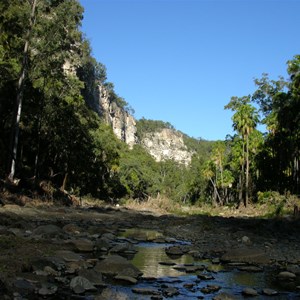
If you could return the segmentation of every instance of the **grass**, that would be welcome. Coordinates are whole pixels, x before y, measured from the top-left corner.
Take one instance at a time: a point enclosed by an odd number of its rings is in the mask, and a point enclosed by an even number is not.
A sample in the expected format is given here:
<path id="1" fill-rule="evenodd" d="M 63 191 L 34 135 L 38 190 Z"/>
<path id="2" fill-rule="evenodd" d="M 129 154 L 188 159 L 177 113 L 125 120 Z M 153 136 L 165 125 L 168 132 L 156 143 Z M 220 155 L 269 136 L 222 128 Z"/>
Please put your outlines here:
<path id="1" fill-rule="evenodd" d="M 131 199 L 126 201 L 124 205 L 125 207 L 139 211 L 150 211 L 159 214 L 174 214 L 180 216 L 205 215 L 210 216 L 233 217 L 242 217 L 265 218 L 279 218 L 292 217 L 295 198 L 291 200 L 277 201 L 276 203 L 272 200 L 261 203 L 250 203 L 246 208 L 242 207 L 238 209 L 234 206 L 213 206 L 209 204 L 203 203 L 200 205 L 180 205 L 179 203 L 175 203 L 170 199 L 163 197 L 159 197 L 155 198 L 150 198 L 145 201 L 139 201 Z"/>

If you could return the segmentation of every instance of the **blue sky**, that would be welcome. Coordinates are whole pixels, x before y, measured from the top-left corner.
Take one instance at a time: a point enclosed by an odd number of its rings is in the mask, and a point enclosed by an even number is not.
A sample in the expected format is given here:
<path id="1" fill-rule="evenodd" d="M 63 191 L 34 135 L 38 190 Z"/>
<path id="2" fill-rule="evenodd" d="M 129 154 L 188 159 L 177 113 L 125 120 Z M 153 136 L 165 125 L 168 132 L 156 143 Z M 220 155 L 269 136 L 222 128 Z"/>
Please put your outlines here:
<path id="1" fill-rule="evenodd" d="M 287 77 L 286 62 L 300 52 L 299 32 L 300 28 L 300 0 L 154 0 L 79 0 L 85 10 L 82 29 L 91 43 L 94 57 L 107 67 L 108 81 L 114 83 L 116 93 L 125 99 L 135 111 L 134 117 L 170 122 L 177 129 L 191 136 L 211 140 L 224 139 L 226 135 L 232 133 L 231 112 L 223 109 L 230 100 L 231 96 L 242 96 L 251 94 L 256 89 L 252 79 L 261 77 L 262 73 L 268 73 L 271 79 L 277 79 L 279 75 Z"/>

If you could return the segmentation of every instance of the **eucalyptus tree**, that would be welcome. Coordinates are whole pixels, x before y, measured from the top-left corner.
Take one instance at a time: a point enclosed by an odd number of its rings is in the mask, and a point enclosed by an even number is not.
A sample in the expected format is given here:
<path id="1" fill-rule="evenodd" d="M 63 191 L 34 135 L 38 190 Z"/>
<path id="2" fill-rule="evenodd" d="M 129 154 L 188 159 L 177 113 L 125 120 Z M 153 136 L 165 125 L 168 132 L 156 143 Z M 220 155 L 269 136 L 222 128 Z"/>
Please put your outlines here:
<path id="1" fill-rule="evenodd" d="M 241 176 L 241 186 L 240 184 L 241 193 L 243 193 L 243 187 L 245 184 L 245 197 L 243 202 L 246 207 L 249 199 L 249 173 L 250 169 L 249 150 L 249 137 L 251 133 L 255 129 L 257 124 L 259 121 L 259 117 L 258 112 L 256 108 L 250 104 L 251 98 L 250 96 L 245 96 L 240 98 L 236 97 L 232 97 L 229 103 L 225 107 L 225 109 L 230 109 L 235 112 L 232 118 L 233 123 L 233 127 L 242 138 L 242 153 Z M 244 178 L 244 172 L 245 174 L 245 181 Z"/>

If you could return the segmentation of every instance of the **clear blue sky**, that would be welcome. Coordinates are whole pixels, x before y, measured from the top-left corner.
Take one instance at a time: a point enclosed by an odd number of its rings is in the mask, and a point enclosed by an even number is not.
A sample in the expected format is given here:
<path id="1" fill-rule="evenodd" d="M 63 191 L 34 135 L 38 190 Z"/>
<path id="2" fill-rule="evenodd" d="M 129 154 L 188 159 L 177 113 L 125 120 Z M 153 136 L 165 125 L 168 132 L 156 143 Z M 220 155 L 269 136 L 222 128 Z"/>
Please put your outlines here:
<path id="1" fill-rule="evenodd" d="M 85 10 L 82 29 L 91 43 L 94 57 L 107 67 L 108 81 L 114 82 L 116 94 L 125 99 L 135 111 L 135 117 L 170 122 L 177 129 L 191 136 L 210 140 L 223 139 L 232 132 L 231 112 L 223 109 L 230 100 L 231 96 L 242 96 L 250 94 L 255 90 L 253 79 L 261 77 L 262 73 L 269 73 L 271 79 L 277 79 L 279 75 L 287 77 L 286 62 L 300 52 L 300 0 L 184 0 L 79 0 Z"/>

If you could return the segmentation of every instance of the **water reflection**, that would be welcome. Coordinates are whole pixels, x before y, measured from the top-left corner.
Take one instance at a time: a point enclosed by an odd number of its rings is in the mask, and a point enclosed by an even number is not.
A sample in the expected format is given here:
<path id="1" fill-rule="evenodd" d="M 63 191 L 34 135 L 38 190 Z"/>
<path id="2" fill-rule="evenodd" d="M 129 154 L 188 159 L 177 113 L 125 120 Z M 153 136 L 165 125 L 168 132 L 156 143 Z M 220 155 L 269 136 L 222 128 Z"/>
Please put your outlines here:
<path id="1" fill-rule="evenodd" d="M 259 292 L 259 296 L 251 298 L 254 299 L 271 299 L 261 293 L 264 288 L 270 288 L 281 292 L 277 295 L 272 297 L 273 300 L 293 299 L 299 295 L 290 291 L 295 291 L 295 288 L 280 287 L 274 280 L 274 272 L 267 271 L 255 273 L 240 271 L 233 267 L 220 264 L 212 264 L 210 260 L 196 260 L 190 255 L 184 255 L 174 258 L 170 258 L 165 252 L 165 248 L 173 244 L 165 243 L 156 243 L 150 242 L 163 237 L 161 233 L 151 230 L 132 229 L 125 232 L 121 236 L 140 241 L 136 246 L 138 251 L 132 259 L 132 263 L 143 272 L 143 278 L 135 287 L 153 288 L 159 291 L 163 291 L 163 286 L 169 286 L 174 287 L 179 290 L 179 295 L 172 297 L 173 300 L 194 299 L 198 299 L 203 296 L 206 299 L 213 299 L 218 292 L 214 292 L 210 294 L 205 294 L 201 291 L 209 284 L 221 286 L 221 292 L 227 292 L 233 295 L 238 299 L 244 299 L 242 292 L 244 288 L 249 287 L 254 288 Z M 199 266 L 204 265 L 206 270 L 204 272 L 211 273 L 215 279 L 209 280 L 201 280 L 196 276 L 199 272 L 186 273 L 184 268 L 177 268 L 180 266 L 186 266 L 188 265 Z M 125 291 L 131 299 L 150 299 L 150 296 L 140 295 L 136 295 L 127 287 L 120 288 Z M 151 281 L 150 278 L 156 278 Z"/>
<path id="2" fill-rule="evenodd" d="M 189 255 L 185 255 L 178 257 L 174 259 L 169 258 L 166 254 L 165 251 L 166 244 L 158 244 L 154 243 L 150 244 L 144 244 L 140 244 L 137 248 L 138 252 L 133 258 L 132 263 L 144 273 L 143 277 L 154 277 L 159 278 L 157 277 L 174 276 L 179 276 L 183 275 L 183 271 L 175 270 L 172 266 L 160 264 L 160 262 L 169 263 L 182 264 L 190 264 L 194 262 L 193 258 Z"/>
<path id="3" fill-rule="evenodd" d="M 150 241 L 163 237 L 163 234 L 159 232 L 154 230 L 142 229 L 134 228 L 130 228 L 120 234 L 120 236 L 128 238 L 133 239 L 140 241 Z"/>

